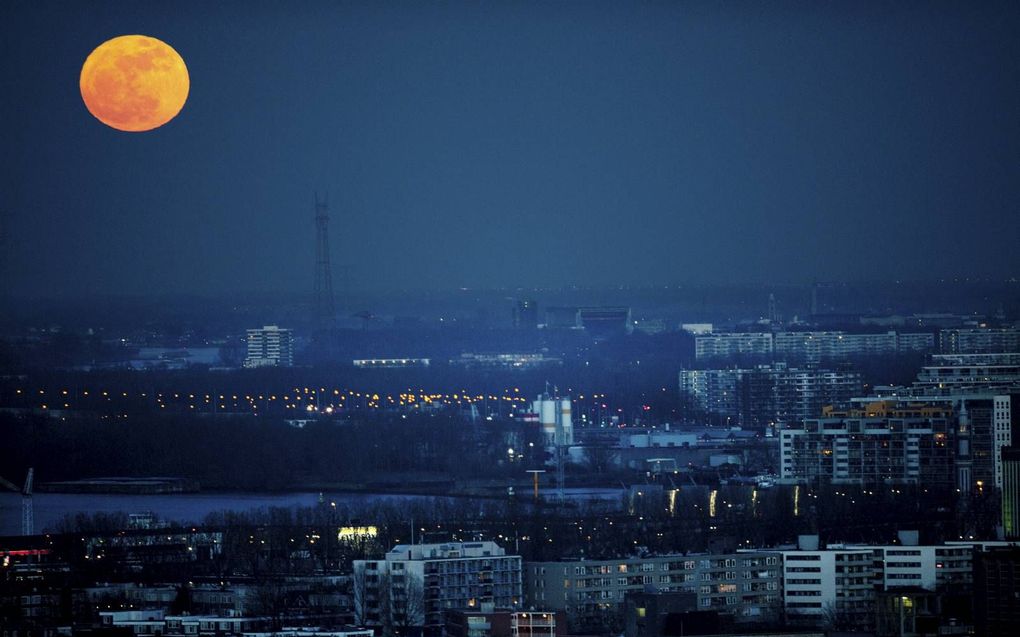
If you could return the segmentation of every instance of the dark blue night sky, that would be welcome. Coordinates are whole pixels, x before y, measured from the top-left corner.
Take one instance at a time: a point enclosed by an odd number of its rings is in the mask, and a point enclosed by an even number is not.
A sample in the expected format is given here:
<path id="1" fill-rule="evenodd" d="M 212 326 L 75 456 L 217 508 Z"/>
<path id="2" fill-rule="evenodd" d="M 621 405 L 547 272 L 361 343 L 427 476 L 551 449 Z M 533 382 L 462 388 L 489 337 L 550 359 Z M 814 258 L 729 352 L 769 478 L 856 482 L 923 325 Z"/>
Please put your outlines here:
<path id="1" fill-rule="evenodd" d="M 313 191 L 330 191 L 334 263 L 352 263 L 361 285 L 378 289 L 850 280 L 1015 276 L 1020 265 L 1020 3 L 846 2 L 509 3 L 53 2 L 0 2 L 0 207 L 10 228 L 6 269 L 10 287 L 20 293 L 152 292 L 218 294 L 234 291 L 309 291 L 313 264 Z M 117 133 L 91 118 L 78 93 L 78 73 L 88 52 L 108 38 L 127 33 L 149 34 L 170 43 L 189 64 L 191 97 L 177 119 L 150 134 Z"/>

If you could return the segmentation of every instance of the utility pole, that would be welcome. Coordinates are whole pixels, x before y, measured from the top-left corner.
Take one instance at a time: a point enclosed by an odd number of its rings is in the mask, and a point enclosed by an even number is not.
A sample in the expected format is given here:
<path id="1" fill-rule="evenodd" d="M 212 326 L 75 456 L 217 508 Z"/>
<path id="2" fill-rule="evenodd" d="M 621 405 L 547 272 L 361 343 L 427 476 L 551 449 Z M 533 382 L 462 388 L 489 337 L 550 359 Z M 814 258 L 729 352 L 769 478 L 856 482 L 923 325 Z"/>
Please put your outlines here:
<path id="1" fill-rule="evenodd" d="M 537 469 L 533 469 L 531 470 L 527 470 L 527 473 L 531 473 L 533 476 L 533 488 L 534 498 L 536 502 L 539 500 L 539 475 L 546 472 L 545 470 Z"/>

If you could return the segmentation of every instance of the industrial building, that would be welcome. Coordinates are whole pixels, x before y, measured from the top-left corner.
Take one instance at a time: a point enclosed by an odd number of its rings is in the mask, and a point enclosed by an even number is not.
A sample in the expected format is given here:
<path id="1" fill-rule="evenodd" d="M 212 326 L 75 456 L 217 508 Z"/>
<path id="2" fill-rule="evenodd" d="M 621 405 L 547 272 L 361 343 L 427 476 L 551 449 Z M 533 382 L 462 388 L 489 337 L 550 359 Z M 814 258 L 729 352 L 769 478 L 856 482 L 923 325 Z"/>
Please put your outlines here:
<path id="1" fill-rule="evenodd" d="M 583 329 L 591 333 L 596 337 L 604 337 L 617 334 L 630 333 L 633 329 L 632 311 L 630 307 L 606 306 L 555 306 L 546 308 L 546 319 L 545 326 L 549 328 L 572 329 Z"/>
<path id="2" fill-rule="evenodd" d="M 539 396 L 533 403 L 533 412 L 537 417 L 542 432 L 545 437 L 547 445 L 551 447 L 560 446 L 568 446 L 574 444 L 574 436 L 572 418 L 572 402 L 570 397 L 559 397 L 546 392 Z"/>

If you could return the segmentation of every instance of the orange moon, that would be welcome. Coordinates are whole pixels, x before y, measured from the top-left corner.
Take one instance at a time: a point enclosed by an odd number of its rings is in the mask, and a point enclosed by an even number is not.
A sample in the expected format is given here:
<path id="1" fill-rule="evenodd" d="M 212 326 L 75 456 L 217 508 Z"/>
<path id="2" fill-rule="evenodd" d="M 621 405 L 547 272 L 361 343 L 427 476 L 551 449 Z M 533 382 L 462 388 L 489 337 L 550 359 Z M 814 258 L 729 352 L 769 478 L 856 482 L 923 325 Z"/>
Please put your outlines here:
<path id="1" fill-rule="evenodd" d="M 186 65 L 181 57 L 172 47 L 158 39 L 142 35 L 125 35 L 108 40 L 97 47 L 85 60 L 80 74 L 80 91 L 85 104 L 91 114 L 106 125 L 122 131 L 137 132 L 152 130 L 167 123 L 181 111 L 189 94 L 190 80 Z"/>

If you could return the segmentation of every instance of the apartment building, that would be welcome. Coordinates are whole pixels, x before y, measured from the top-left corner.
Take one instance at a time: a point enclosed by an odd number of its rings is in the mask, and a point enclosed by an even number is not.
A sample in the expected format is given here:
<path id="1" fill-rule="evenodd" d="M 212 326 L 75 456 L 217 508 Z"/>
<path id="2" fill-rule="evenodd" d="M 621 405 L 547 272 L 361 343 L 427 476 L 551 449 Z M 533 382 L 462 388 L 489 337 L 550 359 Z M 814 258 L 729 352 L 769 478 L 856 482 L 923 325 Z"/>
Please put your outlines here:
<path id="1" fill-rule="evenodd" d="M 870 548 L 855 548 L 833 545 L 825 549 L 818 549 L 818 536 L 801 536 L 796 549 L 775 551 L 782 557 L 782 599 L 787 618 L 794 623 L 822 624 L 827 615 L 836 614 L 849 618 L 859 625 L 866 626 L 870 624 L 874 613 L 875 589 L 873 583 L 875 572 L 873 552 Z"/>
<path id="2" fill-rule="evenodd" d="M 695 336 L 695 355 L 696 359 L 743 357 L 771 357 L 773 353 L 773 334 L 769 332 L 752 332 L 750 333 L 718 333 L 704 334 Z"/>
<path id="3" fill-rule="evenodd" d="M 682 396 L 686 397 L 694 408 L 726 419 L 733 425 L 754 427 L 818 417 L 823 407 L 829 405 L 846 405 L 851 398 L 862 394 L 864 386 L 860 373 L 847 369 L 804 368 L 790 367 L 783 362 L 770 365 L 760 365 L 750 368 L 683 370 L 679 371 L 679 387 Z"/>
<path id="4" fill-rule="evenodd" d="M 293 365 L 293 337 L 292 330 L 281 328 L 275 325 L 270 325 L 247 330 L 247 355 L 244 362 L 244 367 L 253 368 L 271 366 L 279 366 L 288 367 Z"/>
<path id="5" fill-rule="evenodd" d="M 944 329 L 939 331 L 939 349 L 941 353 L 948 354 L 1020 352 L 1020 329 L 1014 327 L 1000 328 L 989 328 L 970 328 Z"/>
<path id="6" fill-rule="evenodd" d="M 438 634 L 442 632 L 444 611 L 478 609 L 484 604 L 500 610 L 519 608 L 522 600 L 521 557 L 507 554 L 504 549 L 492 541 L 435 544 L 397 545 L 380 560 L 357 560 L 353 562 L 355 596 L 355 613 L 366 625 L 420 627 L 428 634 Z"/>
<path id="7" fill-rule="evenodd" d="M 829 481 L 839 484 L 877 485 L 882 484 L 922 484 L 940 487 L 954 486 L 964 492 L 1002 485 L 1001 448 L 1012 444 L 1010 395 L 970 394 L 943 396 L 919 396 L 879 399 L 872 397 L 853 398 L 848 410 L 824 409 L 823 417 L 789 425 L 780 432 L 781 478 L 787 482 Z"/>
<path id="8" fill-rule="evenodd" d="M 764 620 L 778 616 L 781 599 L 781 557 L 773 553 L 742 552 L 738 553 L 691 555 L 674 554 L 623 558 L 612 560 L 565 560 L 549 562 L 528 562 L 524 566 L 527 604 L 537 607 L 563 611 L 574 618 L 605 612 L 622 612 L 626 595 L 653 589 L 664 592 L 686 592 L 696 594 L 698 610 L 713 610 L 732 615 L 736 621 Z"/>
<path id="9" fill-rule="evenodd" d="M 926 484 L 951 488 L 955 482 L 952 436 L 953 419 L 947 416 L 918 418 L 904 417 L 842 417 L 810 419 L 789 426 L 780 431 L 780 481 L 787 483 L 808 483 L 816 481 L 867 486 L 886 484 Z"/>

